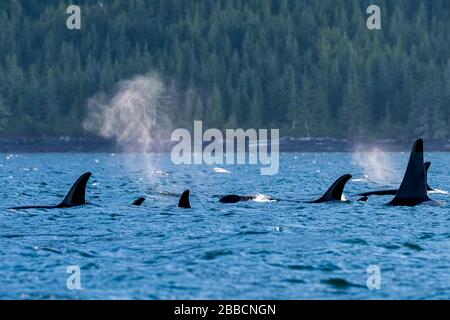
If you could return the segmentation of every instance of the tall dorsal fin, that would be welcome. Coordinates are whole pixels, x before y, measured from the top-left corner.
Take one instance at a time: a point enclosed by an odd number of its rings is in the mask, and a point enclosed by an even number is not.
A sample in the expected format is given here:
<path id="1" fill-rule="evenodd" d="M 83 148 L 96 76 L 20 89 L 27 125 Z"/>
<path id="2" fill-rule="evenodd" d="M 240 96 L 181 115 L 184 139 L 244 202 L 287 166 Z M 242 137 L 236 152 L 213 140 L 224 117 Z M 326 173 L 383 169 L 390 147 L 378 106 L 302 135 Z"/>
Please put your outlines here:
<path id="1" fill-rule="evenodd" d="M 183 208 L 191 208 L 189 198 L 190 192 L 191 191 L 187 190 L 183 192 L 179 200 L 178 207 Z"/>
<path id="2" fill-rule="evenodd" d="M 430 200 L 427 194 L 425 169 L 424 165 L 423 148 L 423 139 L 418 139 L 413 146 L 406 171 L 401 185 L 394 199 L 388 204 L 398 206 L 414 206 L 422 202 Z"/>
<path id="3" fill-rule="evenodd" d="M 425 176 L 425 180 L 427 191 L 432 191 L 435 190 L 431 188 L 428 183 L 428 172 L 431 165 L 431 162 L 425 162 L 424 164 Z"/>
<path id="4" fill-rule="evenodd" d="M 344 188 L 346 184 L 352 177 L 350 174 L 346 174 L 337 179 L 320 199 L 311 202 L 314 203 L 319 203 L 333 201 L 341 201 Z"/>
<path id="5" fill-rule="evenodd" d="M 59 206 L 66 207 L 82 205 L 86 204 L 85 194 L 86 190 L 86 186 L 91 174 L 92 173 L 88 172 L 80 176 L 76 182 L 75 182 L 66 196 Z"/>

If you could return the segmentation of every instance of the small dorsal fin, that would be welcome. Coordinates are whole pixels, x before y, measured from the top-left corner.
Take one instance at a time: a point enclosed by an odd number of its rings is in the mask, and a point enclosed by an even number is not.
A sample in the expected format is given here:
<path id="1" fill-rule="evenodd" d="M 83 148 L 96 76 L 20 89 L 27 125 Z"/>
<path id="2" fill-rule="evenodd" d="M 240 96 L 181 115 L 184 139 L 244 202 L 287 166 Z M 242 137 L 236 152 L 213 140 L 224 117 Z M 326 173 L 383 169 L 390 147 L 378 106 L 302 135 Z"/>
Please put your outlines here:
<path id="1" fill-rule="evenodd" d="M 86 204 L 85 194 L 86 190 L 86 186 L 91 174 L 92 173 L 88 172 L 80 176 L 76 182 L 75 182 L 66 196 L 59 206 L 62 207 L 66 207 L 82 205 Z"/>
<path id="2" fill-rule="evenodd" d="M 427 193 L 426 182 L 426 178 L 423 153 L 423 139 L 418 139 L 415 143 L 412 149 L 406 171 L 401 185 L 394 199 L 388 204 L 398 206 L 414 206 L 423 202 L 430 200 Z"/>
<path id="3" fill-rule="evenodd" d="M 187 190 L 183 192 L 179 200 L 178 207 L 183 208 L 191 208 L 189 198 L 190 192 L 191 191 Z"/>
<path id="4" fill-rule="evenodd" d="M 145 197 L 141 197 L 137 199 L 132 203 L 132 205 L 137 206 L 143 205 L 141 204 L 146 200 Z"/>
<path id="5" fill-rule="evenodd" d="M 350 174 L 346 174 L 337 179 L 320 199 L 311 202 L 314 203 L 319 203 L 333 201 L 341 201 L 344 188 L 346 184 L 352 177 Z"/>
<path id="6" fill-rule="evenodd" d="M 431 165 L 431 162 L 425 162 L 424 164 L 425 176 L 425 180 L 427 191 L 433 191 L 435 190 L 431 188 L 428 183 L 428 172 Z"/>

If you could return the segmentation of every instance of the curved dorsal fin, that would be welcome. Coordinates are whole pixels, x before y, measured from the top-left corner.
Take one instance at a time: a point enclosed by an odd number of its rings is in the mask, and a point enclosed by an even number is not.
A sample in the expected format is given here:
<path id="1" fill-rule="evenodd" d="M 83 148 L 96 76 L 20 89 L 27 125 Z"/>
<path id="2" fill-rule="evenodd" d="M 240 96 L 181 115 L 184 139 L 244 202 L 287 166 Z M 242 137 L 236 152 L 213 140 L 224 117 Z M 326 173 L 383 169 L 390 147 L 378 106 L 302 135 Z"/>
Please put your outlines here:
<path id="1" fill-rule="evenodd" d="M 431 165 L 431 162 L 425 162 L 424 164 L 425 176 L 425 180 L 427 191 L 432 191 L 435 190 L 431 188 L 428 183 L 428 172 Z"/>
<path id="2" fill-rule="evenodd" d="M 191 191 L 187 190 L 183 192 L 179 200 L 178 207 L 183 208 L 191 208 L 189 198 L 190 192 Z"/>
<path id="3" fill-rule="evenodd" d="M 311 202 L 314 203 L 319 203 L 333 201 L 341 201 L 344 188 L 346 184 L 352 177 L 350 174 L 346 174 L 337 179 L 320 199 Z"/>
<path id="4" fill-rule="evenodd" d="M 86 186 L 91 174 L 92 173 L 88 172 L 80 176 L 76 182 L 75 182 L 66 196 L 59 206 L 73 206 L 82 205 L 86 204 L 85 194 L 86 190 Z"/>
<path id="5" fill-rule="evenodd" d="M 423 139 L 418 139 L 413 146 L 406 171 L 401 185 L 394 199 L 388 204 L 399 206 L 414 206 L 422 202 L 430 200 L 427 193 L 426 182 L 426 177 L 423 156 Z"/>

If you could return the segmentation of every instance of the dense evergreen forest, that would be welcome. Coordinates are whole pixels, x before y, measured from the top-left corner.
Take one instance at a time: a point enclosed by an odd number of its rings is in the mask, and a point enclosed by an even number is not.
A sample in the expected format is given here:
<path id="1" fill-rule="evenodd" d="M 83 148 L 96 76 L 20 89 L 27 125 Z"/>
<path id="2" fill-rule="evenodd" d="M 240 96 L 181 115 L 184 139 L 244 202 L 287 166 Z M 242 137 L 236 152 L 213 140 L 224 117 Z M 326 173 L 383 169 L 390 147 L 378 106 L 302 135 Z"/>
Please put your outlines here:
<path id="1" fill-rule="evenodd" d="M 209 127 L 280 128 L 283 135 L 361 139 L 403 137 L 450 138 L 450 0 L 375 0 L 371 1 L 299 0 L 126 0 L 76 1 L 81 8 L 82 29 L 78 31 L 66 29 L 66 8 L 72 2 L 60 0 L 3 0 L 0 4 L 0 136 L 54 136 L 58 135 L 81 136 L 86 134 L 81 123 L 85 117 L 88 99 L 100 92 L 110 92 L 118 81 L 155 71 L 178 94 L 170 112 L 174 126 L 189 126 L 194 119 L 203 120 Z M 366 9 L 371 3 L 381 6 L 382 30 L 368 30 L 366 26 Z"/>

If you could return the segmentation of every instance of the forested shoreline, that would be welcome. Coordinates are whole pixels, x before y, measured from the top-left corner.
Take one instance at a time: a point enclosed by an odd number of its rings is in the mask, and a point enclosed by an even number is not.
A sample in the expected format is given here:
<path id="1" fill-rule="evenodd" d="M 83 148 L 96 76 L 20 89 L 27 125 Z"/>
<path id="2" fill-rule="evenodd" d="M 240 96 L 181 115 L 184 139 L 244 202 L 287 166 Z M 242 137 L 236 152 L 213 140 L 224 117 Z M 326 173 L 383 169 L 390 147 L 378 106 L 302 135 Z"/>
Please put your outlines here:
<path id="1" fill-rule="evenodd" d="M 359 140 L 394 138 L 404 139 L 420 137 L 431 139 L 450 139 L 450 2 L 446 0 L 376 0 L 382 11 L 382 30 L 368 30 L 366 26 L 366 8 L 375 1 L 241 0 L 176 0 L 78 1 L 82 11 L 82 30 L 72 32 L 66 28 L 68 0 L 13 0 L 0 2 L 0 136 L 87 136 L 82 124 L 86 116 L 88 99 L 102 92 L 111 92 L 118 81 L 155 71 L 174 92 L 170 113 L 173 127 L 189 127 L 193 120 L 204 120 L 205 126 L 221 128 L 280 128 L 282 136 L 309 137 L 332 137 Z"/>

